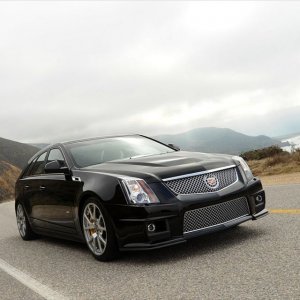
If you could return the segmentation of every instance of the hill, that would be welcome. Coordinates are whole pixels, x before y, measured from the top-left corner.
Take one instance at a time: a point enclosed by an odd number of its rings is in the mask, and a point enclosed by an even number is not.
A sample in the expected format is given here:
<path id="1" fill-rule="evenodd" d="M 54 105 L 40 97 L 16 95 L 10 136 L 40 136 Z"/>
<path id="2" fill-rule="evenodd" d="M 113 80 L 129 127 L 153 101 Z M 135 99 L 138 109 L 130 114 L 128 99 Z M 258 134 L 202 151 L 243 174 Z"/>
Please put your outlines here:
<path id="1" fill-rule="evenodd" d="M 2 138 L 0 138 L 0 161 L 4 161 L 9 163 L 19 168 L 23 168 L 26 164 L 30 157 L 32 157 L 35 153 L 39 151 L 39 149 L 38 148 L 27 144 L 21 143 L 6 139 Z"/>
<path id="2" fill-rule="evenodd" d="M 7 200 L 14 197 L 14 186 L 17 179 L 21 171 L 20 169 L 6 162 L 2 161 L 0 161 L 0 202 Z"/>
<path id="3" fill-rule="evenodd" d="M 214 153 L 219 153 L 234 154 L 238 155 L 246 151 L 262 148 L 274 145 L 282 146 L 282 142 L 263 135 L 255 136 L 251 136 L 243 134 L 227 128 L 222 128 L 206 127 L 192 130 L 184 133 L 171 135 L 163 135 L 157 136 L 154 138 L 168 144 L 170 143 L 179 146 L 182 150 L 195 151 Z"/>
<path id="4" fill-rule="evenodd" d="M 274 139 L 281 140 L 285 140 L 299 136 L 300 136 L 300 132 L 296 132 L 292 133 L 284 135 L 273 137 Z"/>
<path id="5" fill-rule="evenodd" d="M 27 145 L 30 145 L 40 149 L 42 149 L 50 145 L 46 143 L 30 143 Z"/>

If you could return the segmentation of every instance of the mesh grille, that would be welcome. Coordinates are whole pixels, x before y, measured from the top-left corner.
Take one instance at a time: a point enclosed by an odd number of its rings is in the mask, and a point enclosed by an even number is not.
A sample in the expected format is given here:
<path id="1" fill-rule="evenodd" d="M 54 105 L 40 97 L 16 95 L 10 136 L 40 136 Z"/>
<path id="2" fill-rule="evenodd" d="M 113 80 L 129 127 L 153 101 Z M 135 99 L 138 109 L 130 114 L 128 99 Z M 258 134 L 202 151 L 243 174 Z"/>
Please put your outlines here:
<path id="1" fill-rule="evenodd" d="M 177 194 L 185 194 L 206 193 L 218 191 L 234 183 L 238 180 L 237 172 L 235 167 L 232 168 L 226 169 L 213 172 L 182 178 L 171 180 L 166 179 L 165 184 L 173 191 Z M 217 184 L 214 186 L 210 186 L 207 181 L 212 178 L 215 178 Z"/>
<path id="2" fill-rule="evenodd" d="M 184 222 L 183 227 L 184 233 L 201 229 L 215 225 L 221 224 L 229 221 L 249 214 L 249 210 L 247 201 L 246 197 L 242 197 L 233 200 L 214 205 L 185 212 L 184 217 Z"/>

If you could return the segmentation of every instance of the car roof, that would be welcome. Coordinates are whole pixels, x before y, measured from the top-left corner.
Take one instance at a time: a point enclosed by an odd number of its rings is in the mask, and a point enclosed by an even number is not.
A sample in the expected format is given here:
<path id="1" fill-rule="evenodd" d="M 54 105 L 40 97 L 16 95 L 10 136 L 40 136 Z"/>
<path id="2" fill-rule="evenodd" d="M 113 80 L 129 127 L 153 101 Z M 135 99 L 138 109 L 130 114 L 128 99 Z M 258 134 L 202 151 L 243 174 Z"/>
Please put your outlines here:
<path id="1" fill-rule="evenodd" d="M 65 145 L 82 142 L 95 140 L 99 139 L 114 138 L 123 137 L 138 136 L 154 140 L 154 139 L 151 138 L 140 134 L 123 134 L 125 135 L 104 136 L 87 138 L 61 142 L 57 143 L 54 143 L 49 145 L 37 152 L 34 156 L 29 159 L 28 164 L 32 162 L 32 161 L 43 153 L 54 147 L 62 147 Z"/>
<path id="2" fill-rule="evenodd" d="M 58 144 L 60 144 L 64 145 L 69 144 L 82 142 L 95 140 L 99 139 L 114 138 L 122 137 L 133 136 L 140 136 L 145 137 L 145 136 L 138 134 L 125 134 L 123 135 L 106 136 L 94 137 L 88 138 L 75 140 L 67 141 L 65 141 Z"/>

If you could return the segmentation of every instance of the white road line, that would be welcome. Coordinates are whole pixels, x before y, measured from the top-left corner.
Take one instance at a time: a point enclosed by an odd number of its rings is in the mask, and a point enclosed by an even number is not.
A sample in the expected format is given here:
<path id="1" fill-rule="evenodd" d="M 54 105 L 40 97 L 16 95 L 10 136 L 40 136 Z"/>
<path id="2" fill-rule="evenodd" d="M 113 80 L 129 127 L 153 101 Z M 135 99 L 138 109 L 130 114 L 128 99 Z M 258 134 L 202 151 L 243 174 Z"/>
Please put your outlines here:
<path id="1" fill-rule="evenodd" d="M 69 299 L 65 297 L 34 279 L 29 275 L 26 274 L 12 266 L 0 258 L 0 269 L 2 270 L 17 280 L 30 289 L 44 298 L 48 300 L 66 300 Z"/>

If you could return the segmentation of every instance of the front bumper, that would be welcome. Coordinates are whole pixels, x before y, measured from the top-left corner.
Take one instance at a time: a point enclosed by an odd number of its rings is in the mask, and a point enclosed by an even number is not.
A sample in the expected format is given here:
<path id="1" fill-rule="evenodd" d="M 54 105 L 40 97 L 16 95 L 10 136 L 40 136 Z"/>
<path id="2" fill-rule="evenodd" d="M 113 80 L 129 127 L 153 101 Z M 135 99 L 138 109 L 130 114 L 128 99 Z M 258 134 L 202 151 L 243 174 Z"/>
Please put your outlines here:
<path id="1" fill-rule="evenodd" d="M 235 191 L 210 194 L 209 196 L 205 195 L 199 195 L 195 198 L 190 197 L 185 199 L 178 200 L 178 197 L 172 200 L 170 204 L 164 204 L 144 206 L 140 207 L 136 206 L 115 206 L 109 210 L 114 212 L 113 218 L 115 230 L 120 249 L 121 251 L 138 250 L 146 250 L 157 249 L 186 242 L 188 239 L 230 228 L 249 220 L 256 220 L 268 214 L 268 212 L 265 208 L 265 194 L 259 179 L 254 180 Z M 185 212 L 191 210 L 207 207 L 213 205 L 225 203 L 240 197 L 246 197 L 249 209 L 249 214 L 224 222 L 196 230 L 192 232 L 184 233 L 183 222 Z M 155 231 L 152 232 L 147 229 L 150 224 L 155 224 Z"/>
<path id="2" fill-rule="evenodd" d="M 268 215 L 268 211 L 267 209 L 263 209 L 263 210 L 257 213 L 252 216 L 253 220 L 256 220 L 267 215 Z"/>

